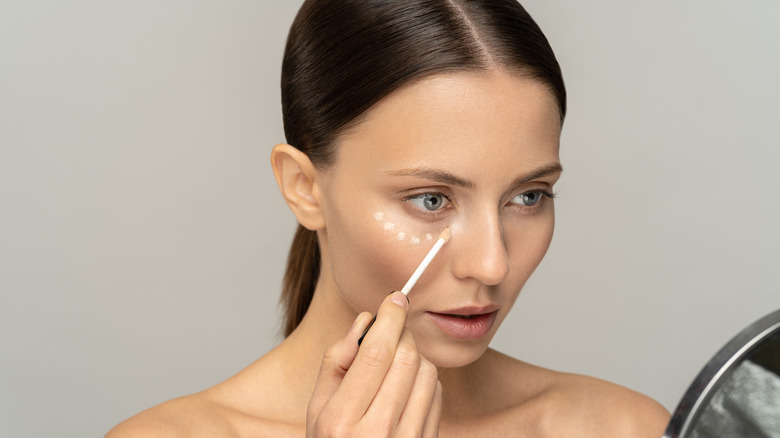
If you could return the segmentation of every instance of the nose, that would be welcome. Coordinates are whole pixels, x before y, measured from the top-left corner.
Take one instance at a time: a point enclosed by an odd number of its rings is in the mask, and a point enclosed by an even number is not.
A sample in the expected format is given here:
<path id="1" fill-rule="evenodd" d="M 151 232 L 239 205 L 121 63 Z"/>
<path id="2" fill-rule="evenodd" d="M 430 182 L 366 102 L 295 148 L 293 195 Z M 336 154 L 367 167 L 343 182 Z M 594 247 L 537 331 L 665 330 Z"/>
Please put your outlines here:
<path id="1" fill-rule="evenodd" d="M 506 277 L 509 271 L 509 263 L 501 223 L 497 213 L 480 218 L 475 218 L 462 228 L 459 236 L 454 236 L 453 243 L 457 241 L 458 253 L 454 259 L 452 267 L 453 274 L 458 278 L 463 279 L 471 278 L 485 285 L 495 285 L 501 283 Z"/>

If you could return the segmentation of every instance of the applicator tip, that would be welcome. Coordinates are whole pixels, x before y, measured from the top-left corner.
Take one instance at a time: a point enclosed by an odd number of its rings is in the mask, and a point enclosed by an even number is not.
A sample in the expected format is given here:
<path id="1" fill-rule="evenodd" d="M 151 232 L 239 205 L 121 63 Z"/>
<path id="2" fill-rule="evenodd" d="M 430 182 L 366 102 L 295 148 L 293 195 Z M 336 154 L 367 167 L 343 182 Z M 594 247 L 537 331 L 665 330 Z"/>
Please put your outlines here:
<path id="1" fill-rule="evenodd" d="M 450 239 L 450 234 L 451 236 L 450 230 L 449 228 L 445 228 L 441 233 L 439 237 L 439 239 L 443 239 L 445 243 Z"/>

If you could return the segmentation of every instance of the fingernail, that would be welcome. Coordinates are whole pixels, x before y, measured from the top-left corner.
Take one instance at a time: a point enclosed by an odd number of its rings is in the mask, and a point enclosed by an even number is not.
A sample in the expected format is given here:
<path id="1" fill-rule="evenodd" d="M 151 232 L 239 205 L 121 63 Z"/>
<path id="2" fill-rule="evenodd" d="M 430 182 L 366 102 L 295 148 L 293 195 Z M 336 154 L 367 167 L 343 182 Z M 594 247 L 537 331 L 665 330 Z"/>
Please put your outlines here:
<path id="1" fill-rule="evenodd" d="M 391 301 L 403 308 L 407 307 L 409 303 L 407 296 L 400 292 L 393 292 L 390 298 Z"/>
<path id="2" fill-rule="evenodd" d="M 358 314 L 358 315 L 355 320 L 354 320 L 352 325 L 348 331 L 348 333 L 350 333 L 354 330 L 358 323 L 360 319 L 361 314 Z"/>

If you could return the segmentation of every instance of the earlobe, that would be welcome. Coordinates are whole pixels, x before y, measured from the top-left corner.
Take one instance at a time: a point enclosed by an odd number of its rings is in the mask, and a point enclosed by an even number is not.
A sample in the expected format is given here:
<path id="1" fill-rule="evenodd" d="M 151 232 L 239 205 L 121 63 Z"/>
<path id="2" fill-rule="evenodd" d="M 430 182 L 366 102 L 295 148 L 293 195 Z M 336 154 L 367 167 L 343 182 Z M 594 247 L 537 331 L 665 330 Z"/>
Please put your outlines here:
<path id="1" fill-rule="evenodd" d="M 303 226 L 311 230 L 316 230 L 324 228 L 324 220 L 320 203 L 320 190 L 317 179 L 318 173 L 308 156 L 291 145 L 285 144 L 277 144 L 271 151 L 271 163 L 275 177 L 281 193 L 292 211 Z"/>

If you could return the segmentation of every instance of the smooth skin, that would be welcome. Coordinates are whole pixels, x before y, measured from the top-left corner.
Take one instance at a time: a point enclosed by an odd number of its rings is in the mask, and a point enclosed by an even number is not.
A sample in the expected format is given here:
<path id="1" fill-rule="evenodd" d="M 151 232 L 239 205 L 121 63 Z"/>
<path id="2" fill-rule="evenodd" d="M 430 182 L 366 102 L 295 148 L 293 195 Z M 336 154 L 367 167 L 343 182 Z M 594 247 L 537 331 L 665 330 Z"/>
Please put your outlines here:
<path id="1" fill-rule="evenodd" d="M 317 231 L 323 258 L 321 273 L 311 306 L 298 328 L 278 346 L 232 378 L 202 392 L 166 402 L 130 418 L 113 429 L 107 437 L 244 437 L 252 436 L 405 437 L 661 437 L 670 416 L 657 402 L 635 392 L 597 379 L 543 369 L 509 357 L 488 348 L 489 342 L 513 305 L 521 289 L 546 252 L 554 229 L 554 203 L 547 196 L 562 173 L 558 156 L 561 124 L 554 98 L 544 85 L 515 73 L 495 70 L 433 75 L 397 90 L 363 115 L 358 124 L 340 137 L 335 167 L 316 169 L 304 154 L 289 145 L 276 145 L 271 160 L 280 190 L 301 225 Z M 449 227 L 453 235 L 410 294 L 408 303 L 401 293 L 386 294 L 404 284 L 429 247 L 416 248 L 387 232 L 372 217 L 378 210 L 418 235 Z M 464 340 L 449 335 L 437 325 L 435 315 L 466 307 L 496 309 L 495 322 L 484 336 Z M 359 349 L 356 342 L 377 310 L 377 319 Z M 422 201 L 436 197 L 435 209 Z"/>

